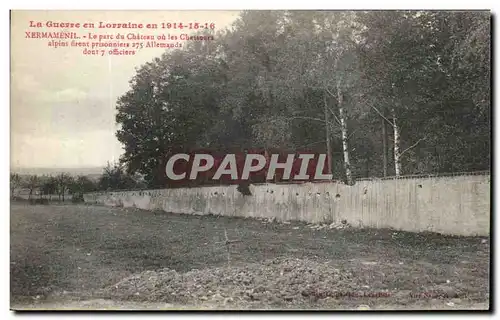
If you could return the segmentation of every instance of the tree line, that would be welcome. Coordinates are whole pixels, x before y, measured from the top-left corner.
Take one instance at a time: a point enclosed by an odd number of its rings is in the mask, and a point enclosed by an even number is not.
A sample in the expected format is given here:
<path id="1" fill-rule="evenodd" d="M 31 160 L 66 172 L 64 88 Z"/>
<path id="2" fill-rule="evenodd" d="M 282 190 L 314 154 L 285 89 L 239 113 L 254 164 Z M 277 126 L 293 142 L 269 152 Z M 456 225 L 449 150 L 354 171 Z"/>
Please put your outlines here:
<path id="1" fill-rule="evenodd" d="M 108 163 L 103 172 L 98 179 L 94 180 L 84 175 L 73 176 L 63 172 L 55 176 L 49 175 L 22 175 L 15 173 L 10 173 L 10 180 L 11 198 L 16 199 L 23 188 L 28 194 L 28 200 L 37 199 L 45 199 L 51 201 L 55 200 L 64 202 L 66 200 L 65 196 L 69 194 L 73 202 L 83 202 L 83 194 L 92 192 L 121 190 L 144 189 L 146 186 L 140 175 L 128 175 L 119 163 L 112 164 Z"/>
<path id="2" fill-rule="evenodd" d="M 211 148 L 221 151 L 252 148 L 297 150 L 304 148 L 328 154 L 332 160 L 329 166 L 335 178 L 351 183 L 357 177 L 390 176 L 465 171 L 490 170 L 490 13 L 477 11 L 355 11 L 244 11 L 231 27 L 215 32 L 213 41 L 193 41 L 183 50 L 170 50 L 138 68 L 136 74 L 130 81 L 130 90 L 118 99 L 116 121 L 119 126 L 116 136 L 125 147 L 121 162 L 129 173 L 143 174 L 149 187 L 165 187 L 165 162 L 175 149 Z"/>

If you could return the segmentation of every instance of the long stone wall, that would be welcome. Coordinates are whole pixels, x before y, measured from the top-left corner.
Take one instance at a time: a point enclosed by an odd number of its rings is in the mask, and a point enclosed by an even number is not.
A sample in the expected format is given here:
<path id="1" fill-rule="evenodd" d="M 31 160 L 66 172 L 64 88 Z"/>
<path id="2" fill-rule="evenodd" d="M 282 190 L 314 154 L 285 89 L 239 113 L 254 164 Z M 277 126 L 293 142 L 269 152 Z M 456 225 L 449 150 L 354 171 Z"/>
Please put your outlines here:
<path id="1" fill-rule="evenodd" d="M 393 228 L 408 231 L 429 231 L 457 235 L 489 235 L 490 223 L 490 175 L 473 175 L 465 176 L 359 181 L 353 186 L 335 183 L 278 184 L 250 185 L 252 196 L 244 196 L 233 186 L 222 186 L 195 188 L 116 192 L 85 194 L 85 202 L 113 206 L 134 207 L 150 210 L 159 210 L 188 214 L 215 214 L 229 216 L 275 218 L 280 221 L 291 220 L 298 220 L 315 223 L 324 223 L 337 222 L 345 219 L 351 225 L 357 227 Z"/>

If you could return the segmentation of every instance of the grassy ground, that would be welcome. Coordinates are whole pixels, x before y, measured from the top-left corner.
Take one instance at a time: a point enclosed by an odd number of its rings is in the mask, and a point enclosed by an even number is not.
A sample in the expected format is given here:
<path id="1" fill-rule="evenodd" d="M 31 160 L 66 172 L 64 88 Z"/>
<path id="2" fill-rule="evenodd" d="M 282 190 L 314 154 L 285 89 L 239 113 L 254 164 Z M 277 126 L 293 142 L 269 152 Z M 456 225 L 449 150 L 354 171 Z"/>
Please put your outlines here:
<path id="1" fill-rule="evenodd" d="M 355 309 L 362 305 L 375 309 L 399 308 L 432 309 L 489 308 L 489 241 L 478 237 L 453 237 L 428 233 L 420 234 L 382 230 L 315 230 L 302 223 L 279 224 L 250 219 L 156 213 L 141 210 L 79 205 L 41 205 L 13 204 L 11 208 L 11 305 L 15 308 L 62 308 L 80 303 L 80 307 L 85 307 L 83 300 L 100 302 L 97 292 L 129 276 L 149 270 L 168 268 L 184 273 L 194 269 L 227 267 L 228 257 L 224 242 L 226 232 L 229 239 L 239 240 L 230 247 L 230 266 L 257 265 L 274 258 L 294 258 L 326 261 L 336 268 L 347 270 L 353 276 L 348 290 L 368 288 L 371 293 L 388 291 L 392 294 L 388 297 L 355 297 L 330 298 L 290 305 L 282 304 L 279 308 L 324 308 Z M 93 309 L 103 305 L 119 308 L 172 308 L 171 301 L 150 301 L 142 305 L 140 301 L 110 301 L 85 304 Z M 267 308 L 265 300 L 251 308 Z M 207 303 L 196 303 L 196 307 L 211 308 Z M 233 309 L 247 306 L 233 304 Z"/>

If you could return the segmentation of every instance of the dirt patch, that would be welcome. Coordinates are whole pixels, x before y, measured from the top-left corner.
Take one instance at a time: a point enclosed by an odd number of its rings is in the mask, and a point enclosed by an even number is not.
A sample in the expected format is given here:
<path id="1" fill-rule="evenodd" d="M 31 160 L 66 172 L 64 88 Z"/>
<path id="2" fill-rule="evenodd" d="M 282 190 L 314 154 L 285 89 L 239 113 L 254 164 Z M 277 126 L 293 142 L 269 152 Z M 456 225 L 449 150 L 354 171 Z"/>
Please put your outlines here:
<path id="1" fill-rule="evenodd" d="M 310 308 L 354 308 L 365 307 L 369 308 L 385 303 L 414 304 L 422 300 L 440 302 L 443 307 L 457 307 L 483 300 L 484 296 L 472 292 L 454 281 L 447 280 L 443 283 L 437 283 L 423 279 L 411 288 L 393 286 L 394 275 L 402 276 L 409 268 L 403 264 L 395 266 L 369 261 L 359 261 L 341 266 L 331 261 L 316 261 L 309 259 L 273 259 L 266 262 L 197 270 L 181 273 L 171 269 L 164 269 L 156 271 L 147 271 L 127 278 L 103 290 L 102 297 L 108 299 L 131 301 L 164 302 L 191 305 L 198 305 L 206 303 L 224 308 L 238 307 L 271 309 L 276 308 L 293 308 L 299 306 Z"/>
<path id="2" fill-rule="evenodd" d="M 264 304 L 273 304 L 277 306 L 289 303 L 303 303 L 334 296 L 344 290 L 351 292 L 358 289 L 350 272 L 334 268 L 330 262 L 321 263 L 310 260 L 298 259 L 276 259 L 260 264 L 251 264 L 234 267 L 224 267 L 190 271 L 185 273 L 180 273 L 170 269 L 165 269 L 157 271 L 148 271 L 125 279 L 105 289 L 108 298 L 124 300 L 158 301 L 179 302 L 187 304 L 197 304 L 203 301 L 208 301 L 218 303 L 254 304 L 260 307 Z"/>

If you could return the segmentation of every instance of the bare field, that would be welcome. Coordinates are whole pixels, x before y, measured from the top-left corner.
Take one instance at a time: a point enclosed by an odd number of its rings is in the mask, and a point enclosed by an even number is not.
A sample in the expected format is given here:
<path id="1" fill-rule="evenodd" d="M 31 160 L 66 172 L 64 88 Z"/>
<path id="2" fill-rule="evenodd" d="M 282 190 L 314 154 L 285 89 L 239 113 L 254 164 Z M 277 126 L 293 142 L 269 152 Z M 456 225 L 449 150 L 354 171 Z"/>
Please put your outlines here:
<path id="1" fill-rule="evenodd" d="M 428 233 L 419 234 L 387 230 L 362 229 L 316 230 L 303 223 L 278 224 L 252 219 L 186 215 L 130 209 L 79 205 L 31 205 L 14 203 L 11 207 L 11 308 L 16 309 L 215 309 L 489 309 L 489 239 L 478 237 L 454 237 Z M 224 243 L 226 234 L 231 241 L 228 252 Z"/>

